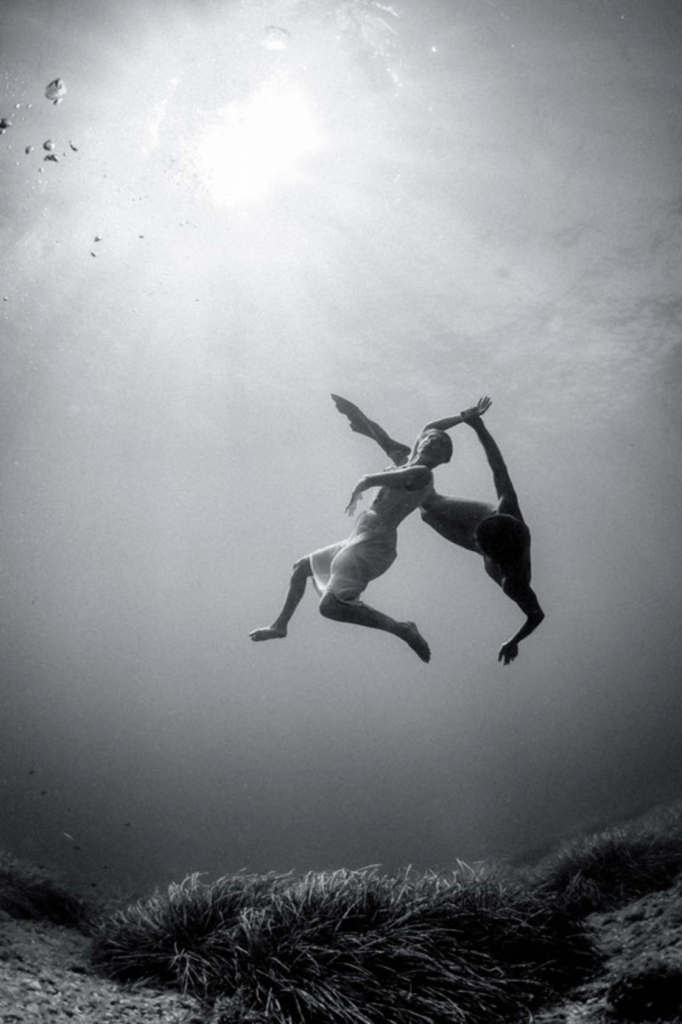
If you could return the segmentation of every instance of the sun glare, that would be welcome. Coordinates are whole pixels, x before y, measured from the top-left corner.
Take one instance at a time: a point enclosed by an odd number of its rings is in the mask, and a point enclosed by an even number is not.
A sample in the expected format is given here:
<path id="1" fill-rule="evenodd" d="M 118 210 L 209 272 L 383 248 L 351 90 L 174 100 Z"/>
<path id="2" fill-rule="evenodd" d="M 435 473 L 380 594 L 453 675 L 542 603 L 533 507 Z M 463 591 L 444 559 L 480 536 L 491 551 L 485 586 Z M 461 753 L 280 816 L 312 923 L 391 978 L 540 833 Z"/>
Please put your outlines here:
<path id="1" fill-rule="evenodd" d="M 303 93 L 297 89 L 269 82 L 256 90 L 242 103 L 233 102 L 218 111 L 210 123 L 205 126 L 195 146 L 194 158 L 199 180 L 217 205 L 238 206 L 267 198 L 278 186 L 298 178 L 303 158 L 320 149 L 322 141 L 312 113 Z"/>

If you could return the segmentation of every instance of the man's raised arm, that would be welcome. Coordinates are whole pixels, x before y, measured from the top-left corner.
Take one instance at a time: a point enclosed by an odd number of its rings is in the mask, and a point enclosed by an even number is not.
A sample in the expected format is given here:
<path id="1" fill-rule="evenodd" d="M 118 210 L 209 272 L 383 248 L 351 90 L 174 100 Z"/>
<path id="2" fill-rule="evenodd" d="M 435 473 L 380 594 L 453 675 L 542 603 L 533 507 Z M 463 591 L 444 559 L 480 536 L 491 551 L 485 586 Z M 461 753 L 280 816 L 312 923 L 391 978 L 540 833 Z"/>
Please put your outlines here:
<path id="1" fill-rule="evenodd" d="M 331 396 L 339 412 L 347 416 L 350 426 L 353 431 L 373 439 L 382 449 L 395 465 L 401 466 L 408 458 L 411 448 L 392 438 L 376 423 L 368 418 L 356 405 L 340 396 L 333 394 Z"/>
<path id="2" fill-rule="evenodd" d="M 494 484 L 499 501 L 498 512 L 509 514 L 523 520 L 516 493 L 500 450 L 478 413 L 474 410 L 466 410 L 461 415 L 462 421 L 468 424 L 476 433 L 485 451 L 493 476 Z"/>

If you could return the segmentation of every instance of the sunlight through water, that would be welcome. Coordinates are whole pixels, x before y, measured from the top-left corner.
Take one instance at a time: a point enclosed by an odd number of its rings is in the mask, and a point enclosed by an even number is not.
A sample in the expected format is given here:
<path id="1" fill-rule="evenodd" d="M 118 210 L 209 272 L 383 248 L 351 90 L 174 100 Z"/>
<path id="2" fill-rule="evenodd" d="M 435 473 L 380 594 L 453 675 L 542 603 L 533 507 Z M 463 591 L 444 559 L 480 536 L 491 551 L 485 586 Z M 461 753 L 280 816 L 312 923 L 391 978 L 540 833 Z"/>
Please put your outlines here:
<path id="1" fill-rule="evenodd" d="M 290 86 L 282 88 L 280 83 L 268 82 L 259 87 L 244 101 L 230 103 L 217 112 L 213 120 L 201 132 L 194 151 L 195 168 L 202 185 L 216 205 L 233 207 L 267 199 L 278 186 L 300 178 L 304 158 L 320 150 L 323 141 L 309 103 L 302 89 Z"/>

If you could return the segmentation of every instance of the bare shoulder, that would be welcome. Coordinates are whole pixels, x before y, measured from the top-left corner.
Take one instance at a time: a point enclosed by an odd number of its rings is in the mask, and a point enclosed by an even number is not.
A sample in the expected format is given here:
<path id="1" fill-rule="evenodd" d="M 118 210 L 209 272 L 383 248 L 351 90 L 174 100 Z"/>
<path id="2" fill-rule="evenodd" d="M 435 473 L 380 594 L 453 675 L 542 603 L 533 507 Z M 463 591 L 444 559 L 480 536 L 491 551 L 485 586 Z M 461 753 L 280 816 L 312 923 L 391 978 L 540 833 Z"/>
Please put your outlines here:
<path id="1" fill-rule="evenodd" d="M 433 480 L 433 475 L 431 469 L 426 466 L 417 465 L 405 470 L 405 486 L 411 490 L 418 490 L 429 486 Z"/>

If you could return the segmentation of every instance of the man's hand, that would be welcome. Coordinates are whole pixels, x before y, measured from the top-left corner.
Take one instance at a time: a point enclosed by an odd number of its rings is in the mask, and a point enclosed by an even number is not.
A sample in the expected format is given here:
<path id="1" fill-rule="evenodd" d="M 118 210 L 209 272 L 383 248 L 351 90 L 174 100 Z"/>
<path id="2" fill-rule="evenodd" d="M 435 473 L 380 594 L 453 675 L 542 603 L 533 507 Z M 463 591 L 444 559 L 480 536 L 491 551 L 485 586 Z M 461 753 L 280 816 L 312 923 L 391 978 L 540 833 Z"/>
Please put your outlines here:
<path id="1" fill-rule="evenodd" d="M 487 396 L 483 396 L 478 401 L 474 407 L 464 410 L 460 414 L 461 419 L 464 423 L 470 421 L 483 415 L 490 407 L 492 403 L 492 399 Z"/>
<path id="2" fill-rule="evenodd" d="M 502 646 L 498 654 L 498 661 L 506 665 L 510 664 L 518 655 L 518 643 L 514 640 L 507 640 Z"/>

